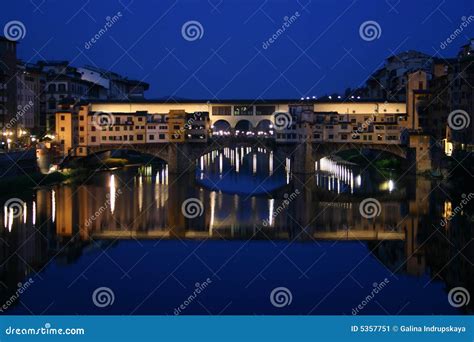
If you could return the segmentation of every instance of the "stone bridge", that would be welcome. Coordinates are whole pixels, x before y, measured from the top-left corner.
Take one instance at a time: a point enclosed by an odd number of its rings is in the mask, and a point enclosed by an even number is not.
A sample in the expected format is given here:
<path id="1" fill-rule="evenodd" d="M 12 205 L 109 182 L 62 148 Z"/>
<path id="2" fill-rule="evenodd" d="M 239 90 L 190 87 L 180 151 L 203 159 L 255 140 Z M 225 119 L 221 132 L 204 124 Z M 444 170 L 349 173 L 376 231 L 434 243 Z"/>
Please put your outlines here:
<path id="1" fill-rule="evenodd" d="M 117 150 L 130 150 L 158 157 L 168 164 L 169 172 L 174 173 L 188 172 L 195 169 L 196 162 L 202 155 L 221 148 L 248 147 L 259 147 L 273 151 L 275 157 L 283 164 L 287 157 L 291 160 L 292 169 L 293 173 L 309 174 L 315 172 L 315 161 L 328 156 L 334 155 L 342 151 L 366 149 L 387 152 L 404 160 L 407 167 L 411 167 L 413 172 L 422 172 L 427 170 L 419 168 L 417 156 L 421 154 L 415 149 L 400 145 L 392 144 L 358 143 L 293 143 L 277 144 L 273 139 L 246 139 L 231 137 L 214 139 L 206 143 L 171 143 L 106 145 L 88 148 L 89 154 Z"/>

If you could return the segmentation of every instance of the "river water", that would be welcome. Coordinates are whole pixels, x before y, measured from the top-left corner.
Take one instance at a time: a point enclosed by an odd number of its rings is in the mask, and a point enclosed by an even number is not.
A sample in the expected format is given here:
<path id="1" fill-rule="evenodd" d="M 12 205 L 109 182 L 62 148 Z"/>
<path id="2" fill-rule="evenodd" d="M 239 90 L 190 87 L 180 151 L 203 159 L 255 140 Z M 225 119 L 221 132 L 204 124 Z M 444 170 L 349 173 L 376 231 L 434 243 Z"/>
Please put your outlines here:
<path id="1" fill-rule="evenodd" d="M 465 314 L 472 311 L 472 303 L 457 308 L 448 292 L 460 286 L 472 295 L 474 288 L 472 226 L 463 210 L 456 210 L 464 197 L 448 195 L 438 181 L 378 170 L 328 158 L 317 161 L 315 175 L 294 175 L 290 162 L 263 148 L 238 147 L 217 150 L 199 158 L 195 172 L 184 175 L 169 174 L 166 164 L 121 169 L 95 173 L 82 184 L 55 185 L 17 196 L 25 203 L 20 216 L 3 207 L 1 245 L 0 290 L 4 313 L 15 314 L 246 314 Z M 98 305 L 93 293 L 100 288 L 107 288 L 108 305 Z M 280 289 L 286 297 L 280 305 L 271 294 Z M 373 205 L 367 208 L 360 205 L 367 202 Z M 1 204 L 11 198 L 0 198 Z"/>

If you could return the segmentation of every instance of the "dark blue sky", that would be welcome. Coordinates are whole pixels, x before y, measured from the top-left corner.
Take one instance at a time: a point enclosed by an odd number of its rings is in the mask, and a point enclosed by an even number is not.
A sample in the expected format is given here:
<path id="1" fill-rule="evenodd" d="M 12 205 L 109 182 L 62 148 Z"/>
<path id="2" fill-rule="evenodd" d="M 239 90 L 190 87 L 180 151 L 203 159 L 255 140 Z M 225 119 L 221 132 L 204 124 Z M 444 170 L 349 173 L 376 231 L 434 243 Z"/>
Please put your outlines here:
<path id="1" fill-rule="evenodd" d="M 1 27 L 11 20 L 19 20 L 25 24 L 27 32 L 19 47 L 19 58 L 34 61 L 42 58 L 71 60 L 75 66 L 93 64 L 152 84 L 146 97 L 153 98 L 171 95 L 190 98 L 285 98 L 318 95 L 360 85 L 392 53 L 415 49 L 431 54 L 439 50 L 442 56 L 454 56 L 469 37 L 474 37 L 474 22 L 443 51 L 439 46 L 462 22 L 462 17 L 474 16 L 474 0 L 254 0 L 106 0 L 96 1 L 74 0 L 16 0 L 3 3 L 0 18 Z M 359 25 L 368 20 L 376 21 L 382 29 L 380 38 L 373 41 L 364 41 L 359 34 Z M 191 20 L 199 21 L 204 31 L 202 38 L 191 42 L 182 38 L 181 29 L 183 24 Z M 112 16 L 121 11 L 122 17 L 88 50 L 84 45 L 105 25 L 107 16 Z M 284 24 L 284 17 L 290 17 L 298 11 L 300 15 L 278 39 L 266 49 L 261 46 Z"/>

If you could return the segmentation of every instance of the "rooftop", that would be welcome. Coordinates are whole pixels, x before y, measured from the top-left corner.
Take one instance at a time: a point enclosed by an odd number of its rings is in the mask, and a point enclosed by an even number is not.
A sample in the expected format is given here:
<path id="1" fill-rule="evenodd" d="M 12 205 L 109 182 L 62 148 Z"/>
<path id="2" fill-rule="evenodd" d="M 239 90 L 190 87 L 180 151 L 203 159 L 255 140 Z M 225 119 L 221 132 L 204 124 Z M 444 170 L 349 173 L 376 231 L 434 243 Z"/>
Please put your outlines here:
<path id="1" fill-rule="evenodd" d="M 302 105 L 306 104 L 325 103 L 405 103 L 400 101 L 395 101 L 383 99 L 355 98 L 345 98 L 337 99 L 326 97 L 318 99 L 309 98 L 301 99 L 289 98 L 285 99 L 281 98 L 277 99 L 177 99 L 173 98 L 161 99 L 152 99 L 146 100 L 142 99 L 138 100 L 94 100 L 88 101 L 84 104 L 90 103 L 97 104 L 105 103 L 122 104 L 168 104 L 172 103 L 191 104 L 197 103 L 210 104 L 237 104 L 260 105 L 283 104 L 298 104 Z"/>

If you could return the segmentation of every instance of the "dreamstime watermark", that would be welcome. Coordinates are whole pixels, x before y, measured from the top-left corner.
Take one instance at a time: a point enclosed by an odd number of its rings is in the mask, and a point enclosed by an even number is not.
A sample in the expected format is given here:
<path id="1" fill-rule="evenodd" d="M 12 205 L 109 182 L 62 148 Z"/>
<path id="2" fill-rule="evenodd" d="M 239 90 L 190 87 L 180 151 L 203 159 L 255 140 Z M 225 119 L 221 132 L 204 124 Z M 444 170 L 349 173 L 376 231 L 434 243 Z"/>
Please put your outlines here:
<path id="1" fill-rule="evenodd" d="M 181 33 L 183 38 L 188 41 L 190 42 L 198 40 L 203 38 L 204 33 L 204 29 L 202 25 L 199 21 L 193 20 L 184 23 L 181 29 Z"/>
<path id="2" fill-rule="evenodd" d="M 446 218 L 442 219 L 440 223 L 441 227 L 445 227 L 449 221 L 450 221 L 458 214 L 462 212 L 465 207 L 474 197 L 474 193 L 469 193 L 468 195 L 464 194 L 461 195 L 462 199 L 460 203 L 456 206 Z"/>
<path id="3" fill-rule="evenodd" d="M 4 211 L 13 218 L 21 217 L 23 214 L 26 204 L 24 201 L 18 198 L 12 198 L 8 200 L 7 200 L 4 205 Z"/>
<path id="4" fill-rule="evenodd" d="M 115 300 L 115 295 L 112 289 L 111 289 L 107 287 L 100 287 L 96 289 L 95 289 L 92 295 L 92 300 L 95 306 L 102 308 L 113 305 L 113 304 Z"/>
<path id="5" fill-rule="evenodd" d="M 362 216 L 368 219 L 371 219 L 376 217 L 380 215 L 381 213 L 381 204 L 377 199 L 373 198 L 367 198 L 362 201 L 359 206 L 359 211 Z"/>
<path id="6" fill-rule="evenodd" d="M 373 288 L 371 292 L 366 296 L 358 306 L 352 309 L 352 315 L 356 315 L 368 305 L 375 297 L 378 293 L 388 285 L 390 281 L 386 278 L 381 282 L 379 283 L 373 283 Z"/>
<path id="7" fill-rule="evenodd" d="M 353 130 L 352 134 L 352 138 L 356 138 L 360 136 L 361 134 L 365 132 L 368 127 L 375 121 L 375 116 L 373 113 L 372 116 L 366 120 L 355 130 Z"/>
<path id="8" fill-rule="evenodd" d="M 298 197 L 296 196 L 300 195 L 300 193 L 299 189 L 296 189 L 295 191 L 290 194 L 284 194 L 284 200 L 283 200 L 281 205 L 280 205 L 274 210 L 272 214 L 272 218 L 274 219 L 279 215 L 285 210 L 288 209 L 289 206 L 292 201 Z M 262 226 L 267 227 L 271 223 L 266 219 L 262 221 Z"/>
<path id="9" fill-rule="evenodd" d="M 112 202 L 116 200 L 121 194 L 122 196 L 122 191 L 123 190 L 119 189 L 115 192 L 113 199 L 109 194 L 106 194 L 106 200 L 102 206 L 91 216 L 86 220 L 85 225 L 87 227 L 88 227 L 98 218 L 110 207 Z"/>
<path id="10" fill-rule="evenodd" d="M 106 22 L 102 28 L 101 28 L 89 41 L 85 42 L 84 48 L 88 50 L 91 49 L 93 45 L 97 43 L 114 25 L 122 18 L 123 14 L 119 11 L 115 15 L 106 17 Z"/>
<path id="11" fill-rule="evenodd" d="M 181 209 L 183 216 L 184 216 L 189 219 L 193 219 L 202 216 L 204 212 L 204 207 L 202 201 L 196 198 L 187 198 L 182 204 Z"/>
<path id="12" fill-rule="evenodd" d="M 44 323 L 44 327 L 36 328 L 21 328 L 9 326 L 9 327 L 5 329 L 5 334 L 8 335 L 85 335 L 85 329 L 81 328 L 53 328 L 50 323 Z"/>
<path id="13" fill-rule="evenodd" d="M 34 107 L 34 102 L 30 101 L 25 105 L 23 106 L 19 105 L 17 111 L 15 115 L 9 122 L 5 124 L 5 129 L 10 129 L 16 125 L 21 119 L 24 115 Z"/>
<path id="14" fill-rule="evenodd" d="M 471 121 L 469 113 L 463 110 L 459 109 L 451 112 L 448 116 L 447 123 L 448 121 L 448 126 L 453 130 L 462 130 L 470 126 L 470 121 Z"/>
<path id="15" fill-rule="evenodd" d="M 273 306 L 277 308 L 283 308 L 283 307 L 291 305 L 293 298 L 291 291 L 288 288 L 284 287 L 278 287 L 274 289 L 273 289 L 270 294 L 270 301 Z"/>
<path id="16" fill-rule="evenodd" d="M 448 301 L 450 305 L 456 308 L 458 308 L 469 305 L 470 300 L 470 294 L 468 290 L 466 288 L 462 287 L 456 287 L 452 289 L 451 289 L 448 294 Z"/>
<path id="17" fill-rule="evenodd" d="M 290 28 L 293 23 L 295 23 L 300 16 L 300 14 L 297 10 L 293 15 L 284 17 L 284 21 L 280 28 L 276 30 L 271 37 L 262 43 L 262 48 L 265 50 L 269 48 L 271 44 L 275 43 L 279 38 L 282 34 L 283 34 Z"/>
<path id="18" fill-rule="evenodd" d="M 460 36 L 464 31 L 474 20 L 474 16 L 470 15 L 469 17 L 463 16 L 461 19 L 462 21 L 458 28 L 451 33 L 444 41 L 440 43 L 440 48 L 443 50 L 447 48 L 449 44 L 450 44 Z"/>
<path id="19" fill-rule="evenodd" d="M 10 296 L 7 300 L 0 308 L 0 312 L 4 312 L 5 311 L 20 298 L 20 295 L 24 293 L 34 282 L 33 278 L 29 278 L 25 283 L 18 283 L 17 286 L 18 287 L 14 294 Z"/>
<path id="20" fill-rule="evenodd" d="M 211 278 L 207 278 L 204 282 L 195 284 L 195 288 L 192 294 L 186 298 L 182 304 L 178 307 L 174 309 L 174 315 L 177 316 L 181 314 L 190 304 L 196 300 L 199 296 L 212 282 Z"/>
<path id="21" fill-rule="evenodd" d="M 292 125 L 293 121 L 292 115 L 290 113 L 286 112 L 276 112 L 271 116 L 273 116 L 273 120 L 275 129 L 278 131 L 289 129 Z"/>
<path id="22" fill-rule="evenodd" d="M 382 30 L 380 25 L 377 21 L 369 20 L 371 21 L 366 21 L 361 24 L 359 28 L 359 34 L 362 39 L 369 42 L 373 41 L 380 38 L 382 33 Z"/>
<path id="23" fill-rule="evenodd" d="M 16 20 L 15 20 L 8 22 L 4 27 L 4 32 L 3 30 L 4 35 L 8 40 L 13 41 L 18 41 L 21 39 L 25 38 L 26 34 L 26 28 L 24 24 L 20 21 Z"/>
<path id="24" fill-rule="evenodd" d="M 106 112 L 96 112 L 95 114 L 94 112 L 92 119 L 92 123 L 96 128 L 100 130 L 104 128 L 108 128 L 112 127 L 115 123 L 115 117 L 112 113 Z"/>

